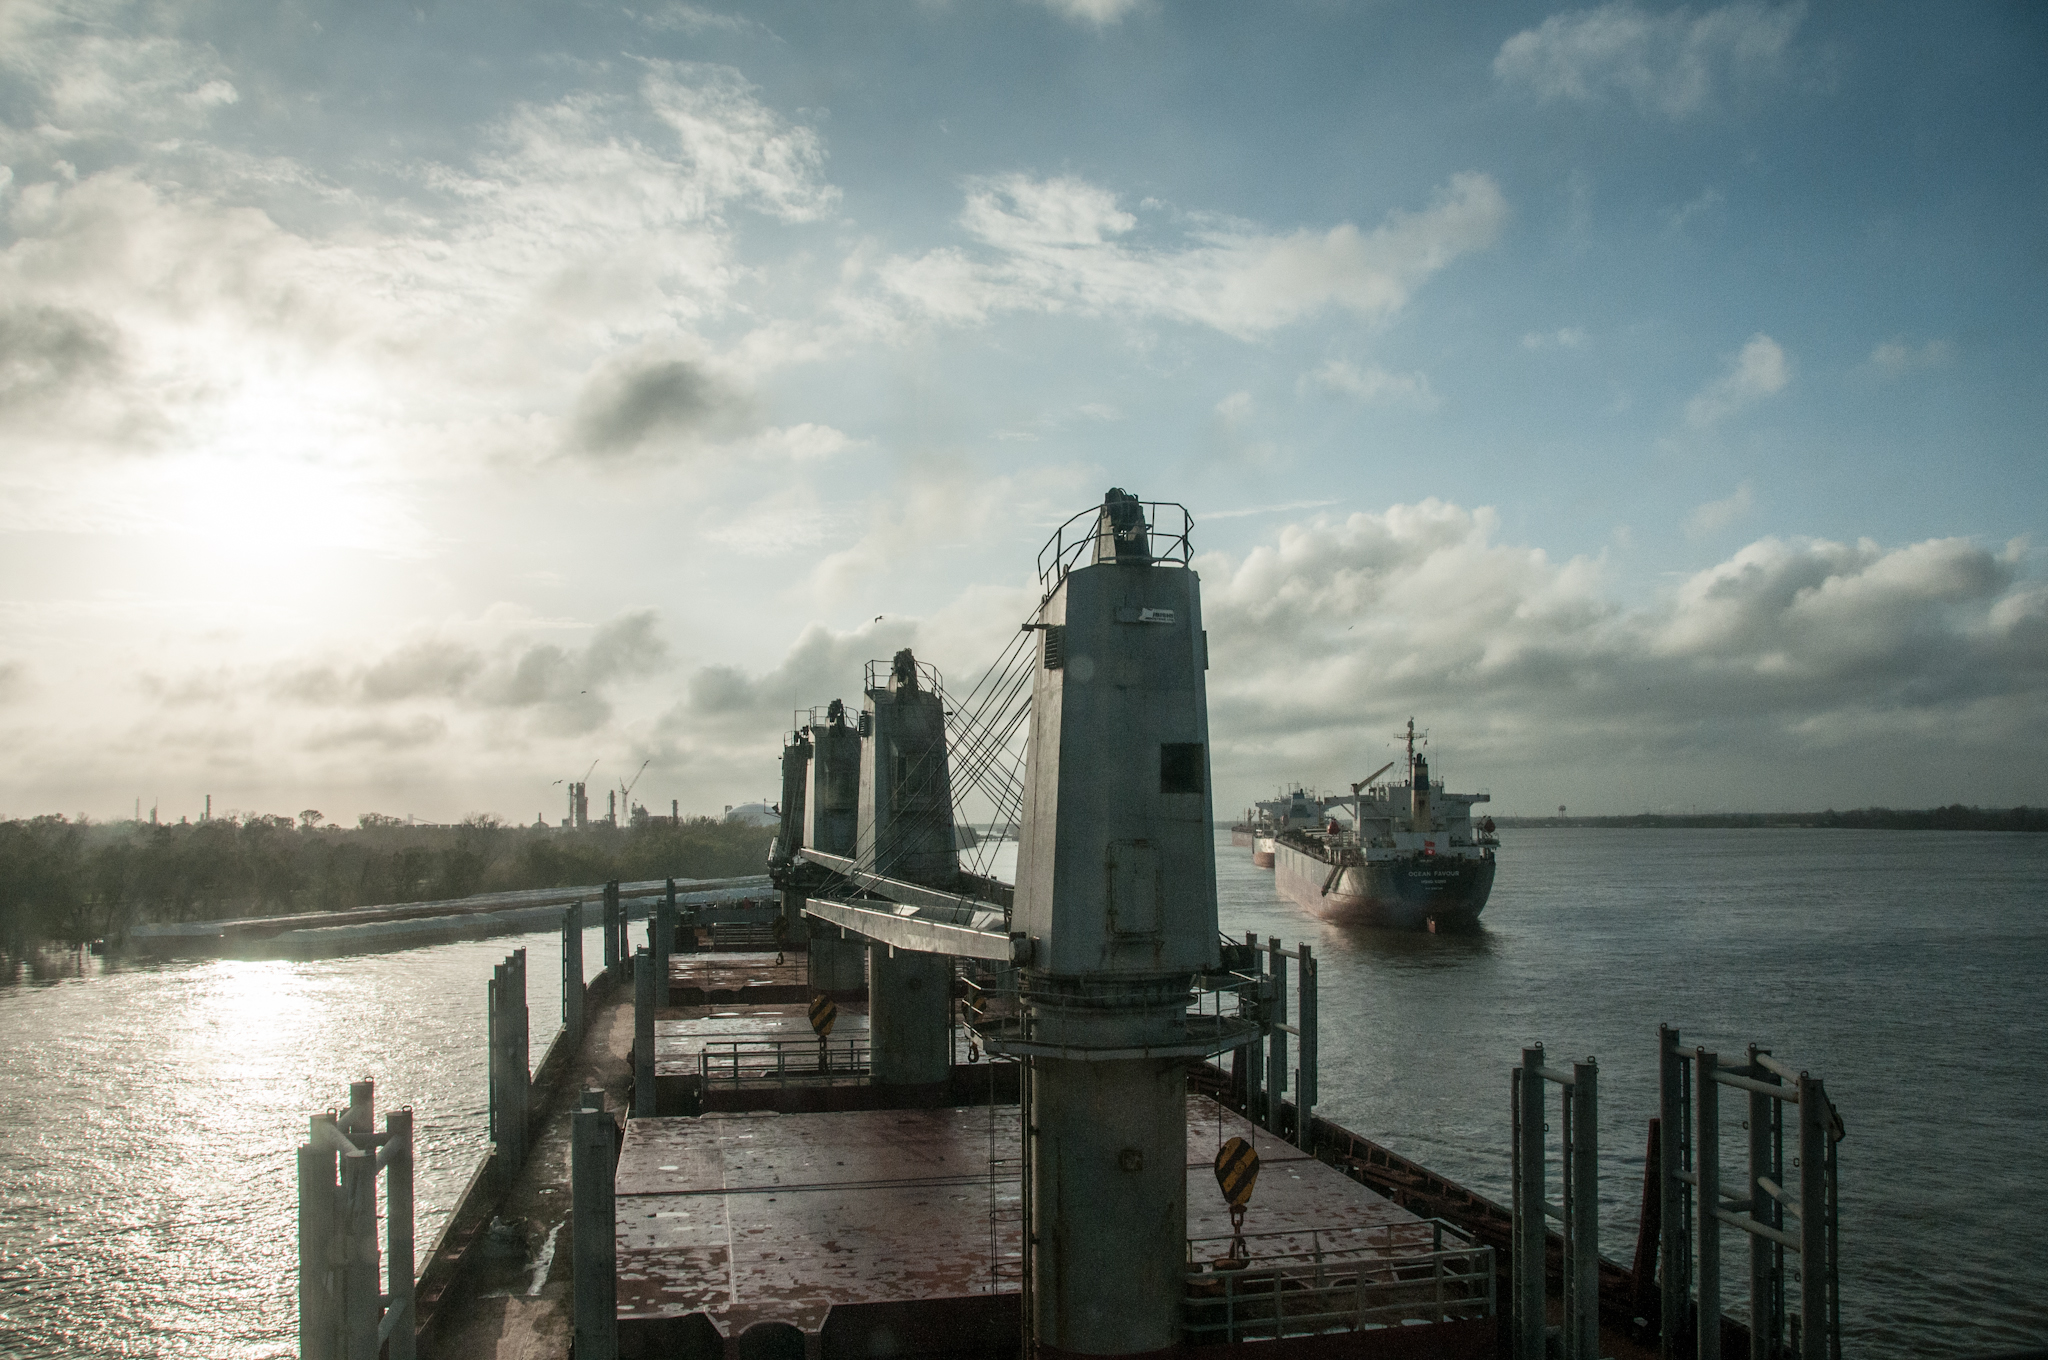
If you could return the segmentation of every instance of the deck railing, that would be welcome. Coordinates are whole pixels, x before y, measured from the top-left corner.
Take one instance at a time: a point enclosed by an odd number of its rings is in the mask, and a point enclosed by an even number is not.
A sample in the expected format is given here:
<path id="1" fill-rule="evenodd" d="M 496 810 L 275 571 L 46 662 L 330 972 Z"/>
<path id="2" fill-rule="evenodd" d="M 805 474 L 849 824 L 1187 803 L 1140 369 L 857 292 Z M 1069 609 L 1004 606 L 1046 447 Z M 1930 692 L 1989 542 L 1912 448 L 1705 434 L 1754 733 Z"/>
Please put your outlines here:
<path id="1" fill-rule="evenodd" d="M 1491 1317 L 1496 1309 L 1493 1249 L 1472 1243 L 1440 1219 L 1386 1225 L 1190 1239 L 1182 1327 L 1189 1345 L 1206 1345 Z"/>
<path id="2" fill-rule="evenodd" d="M 864 1082 L 870 1079 L 870 1056 L 866 1041 L 854 1039 L 822 1043 L 815 1040 L 796 1038 L 711 1041 L 698 1054 L 699 1076 L 707 1086 L 714 1082 L 729 1084 L 758 1083 L 786 1084 L 791 1079 L 813 1080 L 820 1076 L 843 1077 Z"/>

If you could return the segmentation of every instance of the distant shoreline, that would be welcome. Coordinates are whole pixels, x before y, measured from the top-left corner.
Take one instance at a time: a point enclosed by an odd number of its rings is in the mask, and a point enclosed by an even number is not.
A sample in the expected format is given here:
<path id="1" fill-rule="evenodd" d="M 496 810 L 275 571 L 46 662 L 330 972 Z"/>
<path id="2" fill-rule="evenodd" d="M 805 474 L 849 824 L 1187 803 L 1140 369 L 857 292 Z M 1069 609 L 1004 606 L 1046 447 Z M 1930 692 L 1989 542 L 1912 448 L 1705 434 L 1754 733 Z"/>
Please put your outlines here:
<path id="1" fill-rule="evenodd" d="M 1912 810 L 1869 808 L 1840 811 L 1769 813 L 1726 812 L 1681 814 L 1650 813 L 1604 816 L 1494 816 L 1495 825 L 1507 829 L 1820 829 L 2048 832 L 2048 807 L 1981 808 L 1953 805 L 1939 808 Z M 1217 822 L 1218 829 L 1230 829 L 1231 822 Z"/>

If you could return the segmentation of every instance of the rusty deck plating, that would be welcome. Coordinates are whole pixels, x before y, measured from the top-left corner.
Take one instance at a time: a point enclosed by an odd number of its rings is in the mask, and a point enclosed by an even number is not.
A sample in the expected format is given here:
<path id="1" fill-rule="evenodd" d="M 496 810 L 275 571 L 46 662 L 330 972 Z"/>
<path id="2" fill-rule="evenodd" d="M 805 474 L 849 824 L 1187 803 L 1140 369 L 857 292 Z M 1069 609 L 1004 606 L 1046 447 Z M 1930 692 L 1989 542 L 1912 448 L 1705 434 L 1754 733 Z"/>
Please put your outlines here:
<path id="1" fill-rule="evenodd" d="M 617 1171 L 618 1306 L 621 1320 L 702 1315 L 727 1339 L 760 1322 L 782 1322 L 816 1336 L 835 1307 L 932 1303 L 1014 1292 L 1018 1254 L 1017 1109 L 999 1105 L 775 1115 L 758 1113 L 636 1120 L 629 1124 Z M 1286 1234 L 1307 1251 L 1315 1234 L 1380 1228 L 1422 1224 L 1420 1219 L 1204 1097 L 1190 1097 L 1188 1130 L 1188 1236 L 1198 1244 L 1230 1234 L 1228 1210 L 1211 1171 L 1219 1140 L 1243 1136 L 1255 1146 L 1263 1164 L 1244 1230 L 1252 1234 Z"/>

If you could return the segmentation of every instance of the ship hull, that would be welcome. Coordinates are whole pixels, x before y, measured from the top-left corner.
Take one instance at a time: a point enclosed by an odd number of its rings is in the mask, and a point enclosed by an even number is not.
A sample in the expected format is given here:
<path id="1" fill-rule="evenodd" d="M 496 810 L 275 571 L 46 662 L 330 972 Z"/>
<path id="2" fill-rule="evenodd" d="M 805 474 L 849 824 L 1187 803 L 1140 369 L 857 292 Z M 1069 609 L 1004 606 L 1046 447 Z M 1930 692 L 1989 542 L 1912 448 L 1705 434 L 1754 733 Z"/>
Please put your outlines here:
<path id="1" fill-rule="evenodd" d="M 1260 835 L 1253 838 L 1252 862 L 1255 867 L 1270 869 L 1275 867 L 1276 859 L 1276 841 L 1273 837 Z"/>
<path id="2" fill-rule="evenodd" d="M 1254 843 L 1253 831 L 1245 827 L 1233 826 L 1231 830 L 1231 843 L 1233 847 L 1251 847 Z"/>
<path id="3" fill-rule="evenodd" d="M 1331 883 L 1331 864 L 1313 852 L 1282 840 L 1275 847 L 1276 884 L 1284 896 L 1317 916 L 1336 924 L 1445 932 L 1475 930 L 1490 894 L 1496 867 L 1494 859 L 1415 855 L 1345 867 Z"/>

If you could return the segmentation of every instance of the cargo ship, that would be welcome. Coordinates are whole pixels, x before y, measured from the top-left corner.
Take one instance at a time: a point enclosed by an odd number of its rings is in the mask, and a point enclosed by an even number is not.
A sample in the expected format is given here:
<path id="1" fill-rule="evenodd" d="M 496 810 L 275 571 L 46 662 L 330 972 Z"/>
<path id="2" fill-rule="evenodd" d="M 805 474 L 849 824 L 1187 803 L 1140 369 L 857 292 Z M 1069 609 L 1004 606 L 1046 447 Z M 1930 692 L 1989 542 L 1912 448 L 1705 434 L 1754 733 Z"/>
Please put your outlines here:
<path id="1" fill-rule="evenodd" d="M 1275 868 L 1276 839 L 1281 831 L 1291 828 L 1321 827 L 1331 801 L 1297 786 L 1277 799 L 1259 802 L 1245 814 L 1245 819 L 1232 827 L 1232 845 L 1251 847 L 1254 867 Z"/>
<path id="2" fill-rule="evenodd" d="M 1472 818 L 1473 805 L 1490 801 L 1488 794 L 1452 794 L 1431 778 L 1427 756 L 1417 750 L 1413 719 L 1406 728 L 1406 778 L 1401 782 L 1373 784 L 1393 763 L 1353 787 L 1348 830 L 1326 815 L 1311 826 L 1293 822 L 1275 831 L 1273 857 L 1278 889 L 1291 900 L 1332 923 L 1445 932 L 1476 929 L 1494 882 L 1498 842 L 1491 817 Z"/>

